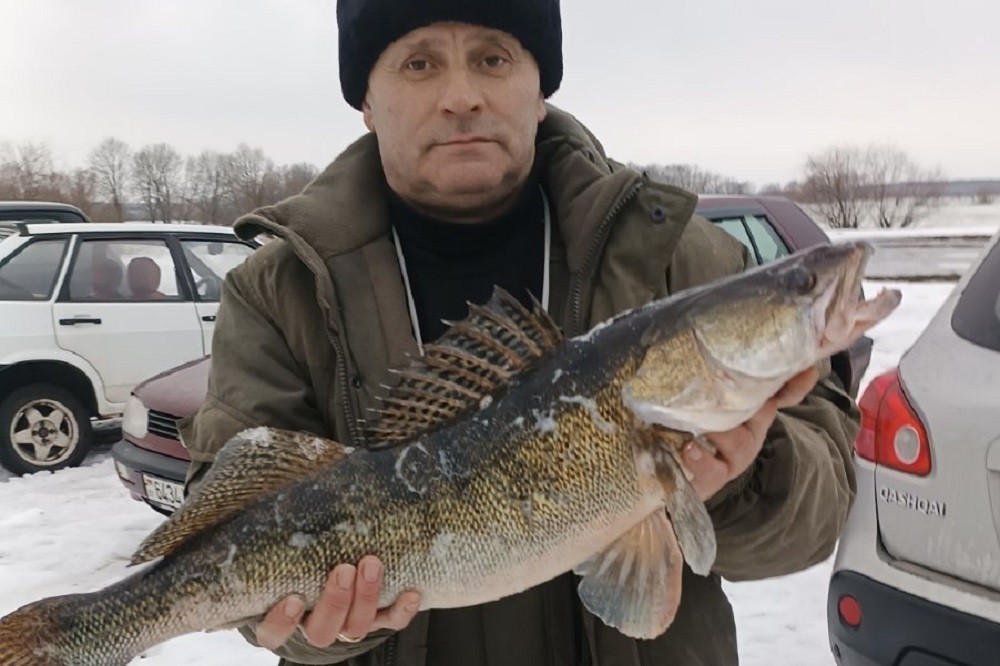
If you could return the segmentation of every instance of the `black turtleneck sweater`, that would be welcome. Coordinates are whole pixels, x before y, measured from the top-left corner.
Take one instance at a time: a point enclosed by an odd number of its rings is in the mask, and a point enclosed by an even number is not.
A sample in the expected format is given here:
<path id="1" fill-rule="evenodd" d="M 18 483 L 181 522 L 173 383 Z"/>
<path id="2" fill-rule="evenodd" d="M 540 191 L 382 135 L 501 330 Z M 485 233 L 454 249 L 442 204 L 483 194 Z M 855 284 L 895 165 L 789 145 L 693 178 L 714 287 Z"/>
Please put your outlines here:
<path id="1" fill-rule="evenodd" d="M 495 286 L 502 287 L 527 305 L 529 293 L 541 301 L 542 295 L 544 251 L 544 202 L 537 179 L 534 175 L 526 183 L 518 200 L 508 212 L 495 219 L 479 223 L 452 223 L 440 221 L 417 212 L 395 195 L 390 196 L 390 221 L 398 234 L 419 322 L 421 337 L 424 342 L 431 342 L 439 338 L 448 328 L 441 320 L 460 321 L 468 316 L 468 302 L 483 304 L 489 300 Z"/>
<path id="2" fill-rule="evenodd" d="M 420 214 L 393 195 L 390 201 L 390 220 L 399 237 L 417 313 L 422 341 L 431 342 L 439 338 L 448 328 L 441 320 L 460 321 L 468 315 L 468 302 L 486 304 L 497 284 L 529 306 L 529 293 L 541 301 L 544 270 L 544 201 L 537 176 L 530 177 L 513 209 L 496 219 L 476 224 L 447 223 Z M 504 609 L 510 597 L 473 609 L 437 609 L 429 618 L 426 661 L 441 666 L 463 666 L 490 662 L 506 664 L 536 662 L 540 656 L 553 663 L 579 663 L 586 650 L 578 630 L 581 621 L 575 578 L 570 573 L 532 592 L 533 604 L 520 604 L 517 616 Z M 552 618 L 546 595 L 561 595 L 573 599 L 576 616 Z M 526 654 L 526 646 L 547 645 L 549 655 Z M 488 636 L 505 634 L 517 638 L 498 644 L 489 644 Z M 489 635 L 485 629 L 486 622 L 498 624 Z M 574 629 L 565 629 L 568 622 Z"/>

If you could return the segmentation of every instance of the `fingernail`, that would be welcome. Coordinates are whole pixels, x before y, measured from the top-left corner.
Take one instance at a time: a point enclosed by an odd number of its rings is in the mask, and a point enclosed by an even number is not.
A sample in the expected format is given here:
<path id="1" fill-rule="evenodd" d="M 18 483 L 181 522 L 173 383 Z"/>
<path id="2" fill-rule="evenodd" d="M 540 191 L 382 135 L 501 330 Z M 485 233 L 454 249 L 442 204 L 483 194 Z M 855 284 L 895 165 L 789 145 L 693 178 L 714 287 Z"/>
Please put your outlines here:
<path id="1" fill-rule="evenodd" d="M 419 608 L 418 604 L 413 603 L 404 605 L 404 611 L 409 614 L 415 614 Z"/>
<path id="2" fill-rule="evenodd" d="M 286 602 L 284 608 L 284 614 L 290 619 L 296 619 L 305 611 L 305 605 L 303 600 L 298 597 L 291 597 Z"/>
<path id="3" fill-rule="evenodd" d="M 373 562 L 366 562 L 362 571 L 363 576 L 366 582 L 371 583 L 378 582 L 380 573 L 380 565 Z"/>
<path id="4" fill-rule="evenodd" d="M 703 457 L 703 453 L 699 446 L 691 444 L 688 444 L 689 448 L 686 452 L 686 456 L 693 461 L 699 461 Z"/>
<path id="5" fill-rule="evenodd" d="M 354 567 L 343 566 L 345 567 L 339 567 L 336 573 L 336 582 L 339 588 L 345 591 L 350 590 L 353 584 L 355 576 L 355 571 Z"/>

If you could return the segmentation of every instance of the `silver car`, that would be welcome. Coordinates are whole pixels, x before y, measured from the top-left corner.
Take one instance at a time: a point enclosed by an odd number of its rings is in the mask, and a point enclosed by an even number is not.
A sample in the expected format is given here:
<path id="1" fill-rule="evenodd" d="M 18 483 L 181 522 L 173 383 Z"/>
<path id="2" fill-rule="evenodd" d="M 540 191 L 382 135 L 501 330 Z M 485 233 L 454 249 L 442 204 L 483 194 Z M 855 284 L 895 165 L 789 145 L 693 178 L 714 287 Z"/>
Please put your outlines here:
<path id="1" fill-rule="evenodd" d="M 855 444 L 858 494 L 839 547 L 829 588 L 828 621 L 831 648 L 839 664 L 920 666 L 966 664 L 1000 665 L 1000 233 L 971 268 L 896 369 L 873 380 L 859 402 L 863 415 L 862 430 Z"/>

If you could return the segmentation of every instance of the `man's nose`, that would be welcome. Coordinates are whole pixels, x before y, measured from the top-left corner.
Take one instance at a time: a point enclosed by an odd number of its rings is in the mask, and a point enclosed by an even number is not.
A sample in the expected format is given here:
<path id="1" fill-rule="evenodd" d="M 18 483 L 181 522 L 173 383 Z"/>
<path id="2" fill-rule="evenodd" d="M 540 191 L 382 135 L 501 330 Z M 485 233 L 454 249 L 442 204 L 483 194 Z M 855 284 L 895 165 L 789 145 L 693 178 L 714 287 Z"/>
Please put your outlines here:
<path id="1" fill-rule="evenodd" d="M 475 83 L 473 75 L 467 68 L 451 68 L 447 73 L 447 77 L 441 100 L 441 110 L 445 113 L 460 115 L 478 111 L 482 108 L 484 102 L 482 92 Z"/>

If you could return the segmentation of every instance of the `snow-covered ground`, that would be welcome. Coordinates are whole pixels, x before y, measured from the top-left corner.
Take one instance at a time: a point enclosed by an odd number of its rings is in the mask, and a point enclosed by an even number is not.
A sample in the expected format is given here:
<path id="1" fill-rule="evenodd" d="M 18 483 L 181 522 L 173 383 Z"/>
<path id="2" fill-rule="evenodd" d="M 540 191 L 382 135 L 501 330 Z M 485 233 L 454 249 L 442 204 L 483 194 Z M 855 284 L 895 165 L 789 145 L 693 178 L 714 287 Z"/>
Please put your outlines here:
<path id="1" fill-rule="evenodd" d="M 107 450 L 95 453 L 84 467 L 14 479 L 0 471 L 0 616 L 44 596 L 93 590 L 123 577 L 127 573 L 126 562 L 132 550 L 162 519 L 142 504 L 132 501 L 117 479 Z M 727 585 L 736 612 L 742 663 L 749 666 L 784 664 L 799 666 L 831 665 L 825 624 L 826 585 L 832 563 L 828 562 L 796 575 L 760 582 Z M 917 336 L 952 289 L 952 284 L 921 283 L 896 285 L 905 292 L 901 309 L 872 332 L 877 342 L 868 378 L 891 367 Z M 277 661 L 270 653 L 250 647 L 233 630 L 211 634 L 186 636 L 150 650 L 140 662 L 147 666 L 273 666 Z M 872 283 L 865 286 L 869 294 L 886 285 Z"/>

